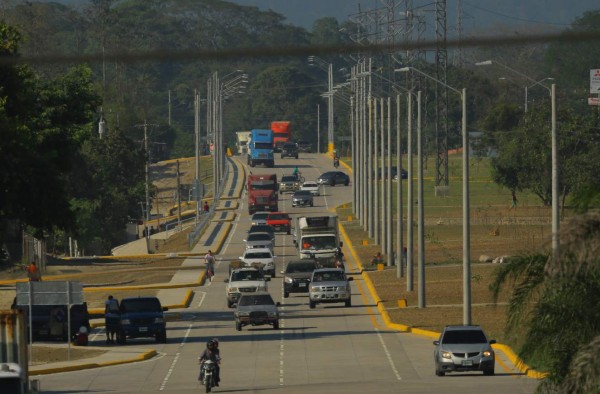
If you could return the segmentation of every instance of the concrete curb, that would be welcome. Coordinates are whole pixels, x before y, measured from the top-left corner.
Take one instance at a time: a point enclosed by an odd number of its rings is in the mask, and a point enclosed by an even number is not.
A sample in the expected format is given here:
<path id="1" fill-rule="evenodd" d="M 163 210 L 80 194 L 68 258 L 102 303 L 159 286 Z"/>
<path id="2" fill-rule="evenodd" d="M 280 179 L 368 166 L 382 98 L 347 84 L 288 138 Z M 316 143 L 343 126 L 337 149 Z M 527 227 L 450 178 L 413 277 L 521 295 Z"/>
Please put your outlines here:
<path id="1" fill-rule="evenodd" d="M 58 367 L 43 369 L 37 371 L 30 368 L 29 376 L 36 376 L 56 373 L 76 371 L 81 370 L 101 367 L 117 365 L 136 362 L 147 360 L 157 355 L 157 352 L 154 350 L 148 350 L 136 357 L 125 359 L 96 363 L 88 363 L 69 365 Z"/>
<path id="2" fill-rule="evenodd" d="M 439 339 L 440 333 L 432 331 L 420 329 L 405 325 L 391 322 L 388 314 L 382 301 L 378 295 L 368 274 L 363 268 L 359 258 L 349 238 L 341 221 L 339 222 L 340 232 L 346 245 L 349 249 L 355 261 L 363 279 L 372 297 L 375 302 L 385 324 L 388 328 L 431 338 L 435 340 Z M 517 369 L 530 378 L 541 379 L 545 378 L 547 374 L 536 371 L 530 368 L 524 361 L 519 358 L 509 346 L 497 343 L 491 346 L 495 349 L 502 351 L 511 361 Z"/>

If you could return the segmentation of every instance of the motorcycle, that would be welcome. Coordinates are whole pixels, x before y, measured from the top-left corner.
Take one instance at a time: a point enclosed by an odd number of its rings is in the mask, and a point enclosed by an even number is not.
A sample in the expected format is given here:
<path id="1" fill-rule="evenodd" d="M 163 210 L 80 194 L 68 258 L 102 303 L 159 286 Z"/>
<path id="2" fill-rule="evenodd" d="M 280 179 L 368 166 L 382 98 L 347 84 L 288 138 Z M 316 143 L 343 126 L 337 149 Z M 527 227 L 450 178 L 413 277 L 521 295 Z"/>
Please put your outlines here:
<path id="1" fill-rule="evenodd" d="M 206 389 L 206 393 L 211 392 L 212 388 L 215 387 L 215 379 L 214 375 L 216 366 L 214 361 L 209 360 L 205 360 L 201 362 L 201 368 L 200 379 L 202 383 Z"/>
<path id="2" fill-rule="evenodd" d="M 338 158 L 334 158 L 334 163 L 333 163 L 335 168 L 338 168 L 339 166 L 339 160 Z"/>

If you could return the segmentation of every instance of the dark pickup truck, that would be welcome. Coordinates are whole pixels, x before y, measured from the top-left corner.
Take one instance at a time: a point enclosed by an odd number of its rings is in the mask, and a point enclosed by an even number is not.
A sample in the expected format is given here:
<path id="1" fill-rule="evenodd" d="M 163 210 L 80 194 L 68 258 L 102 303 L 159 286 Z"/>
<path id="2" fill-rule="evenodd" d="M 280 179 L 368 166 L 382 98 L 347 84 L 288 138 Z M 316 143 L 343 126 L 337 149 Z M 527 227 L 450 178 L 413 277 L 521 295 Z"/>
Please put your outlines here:
<path id="1" fill-rule="evenodd" d="M 31 318 L 33 323 L 31 328 L 32 340 L 58 340 L 67 341 L 69 338 L 67 305 L 33 305 Z M 70 330 L 71 340 L 81 327 L 86 327 L 87 331 L 90 332 L 90 324 L 87 303 L 77 304 L 71 305 L 70 312 Z M 23 311 L 24 316 L 27 326 L 27 336 L 30 332 L 29 323 L 29 306 L 12 304 L 12 309 L 19 309 Z"/>
<path id="2" fill-rule="evenodd" d="M 121 300 L 119 308 L 120 312 L 120 323 L 117 332 L 117 340 L 120 344 L 124 344 L 127 338 L 155 338 L 158 343 L 167 343 L 166 325 L 164 313 L 168 308 L 162 307 L 158 297 L 133 297 L 131 298 L 125 298 Z"/>
<path id="3" fill-rule="evenodd" d="M 284 144 L 281 150 L 281 157 L 282 159 L 286 157 L 292 157 L 298 159 L 299 155 L 299 149 L 297 144 L 295 143 L 289 143 L 289 142 Z"/>

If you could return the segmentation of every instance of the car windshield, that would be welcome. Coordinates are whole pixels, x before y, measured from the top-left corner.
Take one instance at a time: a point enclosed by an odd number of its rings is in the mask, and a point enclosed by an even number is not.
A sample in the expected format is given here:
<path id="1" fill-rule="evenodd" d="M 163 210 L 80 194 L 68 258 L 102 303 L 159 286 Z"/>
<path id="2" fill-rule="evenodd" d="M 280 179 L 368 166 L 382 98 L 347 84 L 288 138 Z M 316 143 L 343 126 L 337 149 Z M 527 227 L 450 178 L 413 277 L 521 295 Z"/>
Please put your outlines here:
<path id="1" fill-rule="evenodd" d="M 266 219 L 266 218 L 268 215 L 268 213 L 256 213 L 252 216 L 252 220 L 262 219 Z"/>
<path id="2" fill-rule="evenodd" d="M 152 298 L 142 298 L 138 299 L 126 299 L 121 301 L 120 306 L 121 312 L 157 312 L 162 311 L 161 305 L 158 299 Z"/>
<path id="3" fill-rule="evenodd" d="M 252 233 L 248 235 L 247 241 L 270 241 L 271 239 L 271 235 L 267 233 Z"/>
<path id="4" fill-rule="evenodd" d="M 262 276 L 260 272 L 258 271 L 253 270 L 249 270 L 247 271 L 241 271 L 233 272 L 232 275 L 231 281 L 248 281 L 261 280 Z"/>
<path id="5" fill-rule="evenodd" d="M 255 142 L 254 145 L 254 149 L 260 149 L 269 150 L 273 149 L 273 144 L 268 142 Z"/>
<path id="6" fill-rule="evenodd" d="M 245 254 L 245 259 L 265 259 L 270 258 L 273 256 L 269 253 L 267 252 L 251 252 Z"/>
<path id="7" fill-rule="evenodd" d="M 450 331 L 446 331 L 442 339 L 442 343 L 447 344 L 475 344 L 488 343 L 484 334 L 481 330 L 452 330 Z"/>
<path id="8" fill-rule="evenodd" d="M 241 297 L 240 301 L 239 302 L 239 306 L 263 305 L 276 305 L 270 295 L 266 294 L 264 295 L 257 295 L 245 296 Z"/>
<path id="9" fill-rule="evenodd" d="M 254 225 L 250 227 L 249 233 L 262 232 L 271 233 L 273 232 L 273 228 L 271 226 L 265 225 Z"/>
<path id="10" fill-rule="evenodd" d="M 313 262 L 311 263 L 298 263 L 290 264 L 287 266 L 286 273 L 300 273 L 311 272 L 315 270 L 317 268 L 315 263 Z"/>
<path id="11" fill-rule="evenodd" d="M 296 177 L 294 176 L 283 176 L 281 180 L 283 181 L 281 182 L 296 182 Z"/>
<path id="12" fill-rule="evenodd" d="M 336 174 L 333 172 L 325 172 L 327 173 L 323 173 L 319 178 L 330 178 L 334 176 Z"/>
<path id="13" fill-rule="evenodd" d="M 302 237 L 302 248 L 311 250 L 318 249 L 333 249 L 337 248 L 338 244 L 337 240 L 335 236 L 318 236 L 310 237 L 312 236 Z"/>
<path id="14" fill-rule="evenodd" d="M 310 192 L 302 190 L 300 191 L 295 192 L 294 196 L 301 197 L 306 196 L 310 196 Z"/>
<path id="15" fill-rule="evenodd" d="M 284 149 L 292 149 L 296 148 L 296 145 L 294 144 L 286 144 L 282 147 L 284 147 Z"/>
<path id="16" fill-rule="evenodd" d="M 341 271 L 324 271 L 320 272 L 315 272 L 314 276 L 313 277 L 313 282 L 334 281 L 341 281 L 345 280 L 344 273 Z"/>

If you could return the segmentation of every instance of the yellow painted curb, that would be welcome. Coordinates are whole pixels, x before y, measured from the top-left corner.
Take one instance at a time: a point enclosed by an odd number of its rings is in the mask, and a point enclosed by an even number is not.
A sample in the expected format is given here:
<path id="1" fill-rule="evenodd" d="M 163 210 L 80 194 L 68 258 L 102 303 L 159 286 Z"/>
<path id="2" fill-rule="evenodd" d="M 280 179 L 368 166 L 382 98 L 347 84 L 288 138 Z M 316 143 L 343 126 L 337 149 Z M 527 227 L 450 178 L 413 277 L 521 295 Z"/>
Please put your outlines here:
<path id="1" fill-rule="evenodd" d="M 147 360 L 157 355 L 157 352 L 154 350 L 149 350 L 138 356 L 128 359 L 111 361 L 107 362 L 99 363 L 88 363 L 72 365 L 62 367 L 50 368 L 37 371 L 29 371 L 29 376 L 36 376 L 56 373 L 65 372 L 75 371 L 94 368 L 101 367 L 130 363 Z"/>
<path id="2" fill-rule="evenodd" d="M 397 330 L 427 337 L 437 340 L 441 333 L 420 329 L 405 325 L 391 322 L 388 314 L 367 272 L 364 271 L 362 264 L 346 232 L 342 222 L 339 222 L 339 229 L 345 244 L 349 249 L 352 256 L 357 265 L 363 279 L 371 295 L 379 310 L 385 325 L 391 329 Z M 547 377 L 547 374 L 536 371 L 527 366 L 512 350 L 509 346 L 502 344 L 494 344 L 492 348 L 501 350 L 522 373 L 531 378 L 540 379 Z"/>

